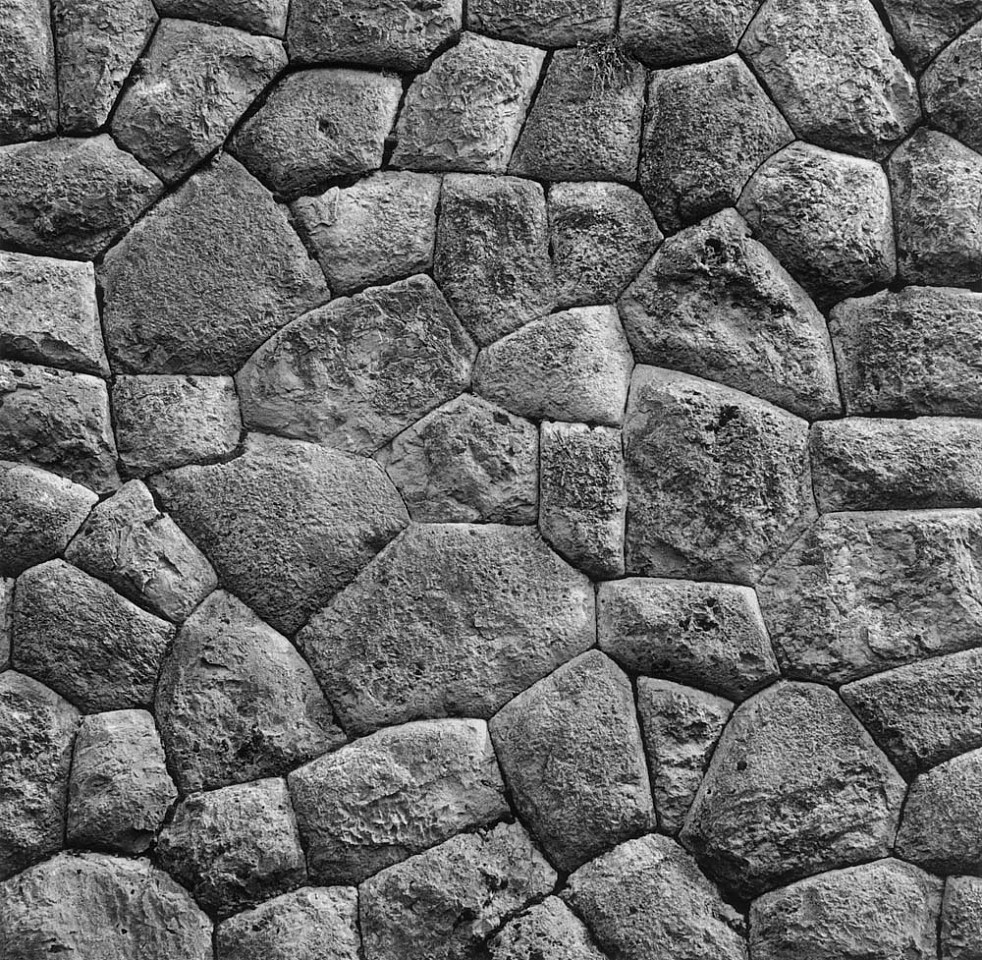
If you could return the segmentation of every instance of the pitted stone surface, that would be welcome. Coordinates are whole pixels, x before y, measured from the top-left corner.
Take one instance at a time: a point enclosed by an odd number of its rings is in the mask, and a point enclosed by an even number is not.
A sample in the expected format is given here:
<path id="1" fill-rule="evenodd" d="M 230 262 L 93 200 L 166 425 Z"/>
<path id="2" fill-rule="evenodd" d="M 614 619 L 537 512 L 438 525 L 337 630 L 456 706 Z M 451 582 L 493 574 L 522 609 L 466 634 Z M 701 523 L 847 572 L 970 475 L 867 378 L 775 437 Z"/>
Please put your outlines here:
<path id="1" fill-rule="evenodd" d="M 888 17 L 889 25 L 898 45 L 907 55 L 917 69 L 923 70 L 946 44 L 982 18 L 982 2 L 978 0 L 955 0 L 940 5 L 932 0 L 883 0 L 883 7 Z"/>
<path id="2" fill-rule="evenodd" d="M 982 24 L 977 24 L 957 38 L 941 51 L 926 70 L 921 80 L 925 114 L 933 125 L 978 152 L 982 149 L 982 108 L 978 105 L 982 92 Z"/>
<path id="3" fill-rule="evenodd" d="M 511 920 L 489 943 L 491 960 L 607 960 L 597 947 L 586 926 L 560 899 L 552 896 Z"/>
<path id="4" fill-rule="evenodd" d="M 977 960 L 982 954 L 982 878 L 972 877 L 949 877 L 945 887 L 939 938 L 941 960 Z"/>
<path id="5" fill-rule="evenodd" d="M 0 675 L 10 667 L 10 649 L 12 610 L 12 604 L 14 581 L 13 579 L 0 578 Z"/>
<path id="6" fill-rule="evenodd" d="M 161 15 L 215 23 L 281 38 L 286 28 L 289 0 L 154 0 Z"/>
<path id="7" fill-rule="evenodd" d="M 47 0 L 4 0 L 0 7 L 0 144 L 41 138 L 55 132 L 58 120 L 58 96 L 54 45 L 51 30 L 51 8 Z"/>
<path id="8" fill-rule="evenodd" d="M 614 33 L 617 19 L 617 3 L 613 0 L 470 0 L 467 9 L 467 27 L 485 35 L 545 47 L 570 47 L 600 40 Z"/>

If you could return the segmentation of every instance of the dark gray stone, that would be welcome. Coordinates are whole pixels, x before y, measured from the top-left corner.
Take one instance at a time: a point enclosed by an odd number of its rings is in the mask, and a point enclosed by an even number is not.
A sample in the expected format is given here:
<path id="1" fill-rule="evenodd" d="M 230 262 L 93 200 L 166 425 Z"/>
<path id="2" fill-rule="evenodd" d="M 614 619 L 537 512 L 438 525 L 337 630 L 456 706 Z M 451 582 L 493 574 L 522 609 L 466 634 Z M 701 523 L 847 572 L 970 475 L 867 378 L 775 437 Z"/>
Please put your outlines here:
<path id="1" fill-rule="evenodd" d="M 941 4 L 931 0 L 883 0 L 883 7 L 887 15 L 892 33 L 898 45 L 912 61 L 916 69 L 923 70 L 939 51 L 949 42 L 982 17 L 982 2 L 978 0 L 954 0 Z"/>
<path id="2" fill-rule="evenodd" d="M 617 21 L 617 0 L 470 0 L 467 7 L 467 27 L 480 33 L 499 38 L 546 47 L 570 47 L 600 40 L 614 34 Z"/>
<path id="3" fill-rule="evenodd" d="M 286 30 L 289 0 L 156 0 L 156 4 L 161 15 L 165 17 L 175 17 L 212 22 L 249 31 L 281 38 Z"/>
<path id="4" fill-rule="evenodd" d="M 0 6 L 0 144 L 41 138 L 55 132 L 58 120 L 58 96 L 54 45 L 51 30 L 50 5 L 44 0 L 4 0 Z"/>
<path id="5" fill-rule="evenodd" d="M 978 960 L 982 955 L 982 878 L 972 877 L 948 877 L 945 888 L 939 938 L 941 960 Z"/>
<path id="6" fill-rule="evenodd" d="M 982 92 L 982 24 L 978 24 L 956 38 L 942 50 L 926 69 L 921 79 L 921 87 L 925 113 L 931 124 L 978 152 L 982 149 L 982 108 L 979 104 Z M 973 11 L 976 18 L 982 15 L 982 7 Z"/>

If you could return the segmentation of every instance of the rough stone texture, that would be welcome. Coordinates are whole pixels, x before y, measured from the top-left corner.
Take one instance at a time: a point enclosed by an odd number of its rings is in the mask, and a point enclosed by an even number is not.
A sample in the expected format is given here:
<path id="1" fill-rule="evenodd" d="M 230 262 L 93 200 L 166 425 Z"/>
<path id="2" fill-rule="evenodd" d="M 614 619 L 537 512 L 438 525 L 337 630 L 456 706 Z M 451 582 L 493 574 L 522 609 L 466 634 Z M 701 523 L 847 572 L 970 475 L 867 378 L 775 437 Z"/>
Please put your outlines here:
<path id="1" fill-rule="evenodd" d="M 778 677 L 778 666 L 770 645 L 755 593 L 751 588 L 726 584 L 631 578 L 598 586 L 598 639 L 600 648 L 631 672 L 664 678 L 710 690 L 732 700 L 743 700 Z"/>
<path id="2" fill-rule="evenodd" d="M 476 348 L 433 281 L 423 274 L 382 287 L 373 287 L 352 297 L 342 298 L 293 322 L 262 345 L 243 367 L 237 378 L 244 424 L 249 428 L 310 441 L 352 453 L 371 454 L 424 414 L 462 392 L 469 385 Z"/>
<path id="3" fill-rule="evenodd" d="M 625 843 L 574 872 L 562 897 L 583 917 L 601 948 L 609 956 L 625 960 L 743 960 L 747 955 L 746 943 L 740 931 L 743 919 L 724 903 L 714 885 L 702 874 L 691 856 L 669 837 L 650 835 Z"/>
<path id="4" fill-rule="evenodd" d="M 635 369 L 624 427 L 624 449 L 629 509 L 626 536 L 626 566 L 628 574 L 727 580 L 750 584 L 785 551 L 815 516 L 807 459 L 807 423 L 766 402 L 699 378 L 643 365 Z"/>
<path id="5" fill-rule="evenodd" d="M 535 426 L 478 397 L 465 394 L 438 408 L 397 436 L 389 448 L 378 456 L 406 503 L 412 519 L 424 522 L 446 522 L 535 523 L 538 515 L 539 437 Z"/>
<path id="6" fill-rule="evenodd" d="M 489 525 L 413 525 L 348 588 L 316 616 L 296 638 L 349 734 L 364 734 L 385 725 L 418 718 L 459 715 L 488 718 L 515 695 L 595 643 L 594 596 L 590 582 L 552 553 L 532 528 Z"/>
<path id="7" fill-rule="evenodd" d="M 391 161 L 396 167 L 424 170 L 453 170 L 476 173 L 504 173 L 523 125 L 545 56 L 544 50 L 465 32 L 458 44 L 437 58 L 430 69 L 413 80 L 396 127 L 397 144 Z"/>
<path id="8" fill-rule="evenodd" d="M 675 368 L 751 393 L 808 419 L 839 414 L 840 406 L 832 348 L 825 320 L 805 293 L 769 251 L 752 238 L 748 226 L 735 210 L 724 210 L 666 240 L 617 304 L 637 361 Z"/>
<path id="9" fill-rule="evenodd" d="M 734 205 L 752 174 L 767 158 L 794 138 L 789 126 L 741 59 L 735 55 L 726 58 L 652 73 L 641 149 L 640 186 L 662 228 L 673 231 L 719 210 Z"/>
<path id="10" fill-rule="evenodd" d="M 978 0 L 954 0 L 940 5 L 932 0 L 883 0 L 883 7 L 888 17 L 890 27 L 899 47 L 905 52 L 918 70 L 922 70 L 946 44 L 982 17 L 982 2 Z"/>
<path id="11" fill-rule="evenodd" d="M 184 18 L 217 23 L 256 33 L 266 34 L 276 37 L 282 37 L 286 29 L 289 0 L 154 0 L 162 16 Z"/>
<path id="12" fill-rule="evenodd" d="M 195 175 L 168 197 L 108 254 L 99 276 L 105 292 L 104 322 L 110 358 L 117 373 L 144 374 L 159 373 L 233 374 L 262 342 L 296 316 L 329 298 L 322 276 L 270 194 L 233 159 L 226 156 Z"/>
<path id="13" fill-rule="evenodd" d="M 288 783 L 313 883 L 359 883 L 375 873 L 446 840 L 467 829 L 486 826 L 509 814 L 500 772 L 484 720 L 425 720 L 386 729 L 317 759 L 289 775 Z"/>
<path id="14" fill-rule="evenodd" d="M 714 748 L 733 708 L 733 703 L 720 697 L 668 681 L 642 677 L 638 681 L 638 709 L 646 752 L 651 766 L 653 794 L 661 831 L 674 835 L 679 832 L 707 768 Z"/>
<path id="15" fill-rule="evenodd" d="M 65 811 L 72 746 L 79 720 L 77 710 L 51 690 L 26 676 L 8 669 L 0 675 L 0 769 L 4 770 L 0 783 L 0 878 L 4 879 L 62 848 L 65 829 Z M 10 902 L 0 895 L 0 947 L 5 947 L 5 906 Z"/>
<path id="16" fill-rule="evenodd" d="M 332 713 L 309 669 L 294 647 L 230 594 L 220 591 L 213 593 L 184 624 L 163 665 L 155 697 L 155 710 L 175 778 L 183 793 L 216 788 L 281 773 L 342 744 L 346 738 L 334 723 Z"/>
<path id="17" fill-rule="evenodd" d="M 570 47 L 600 40 L 614 34 L 617 18 L 617 5 L 615 0 L 472 0 L 467 6 L 467 28 L 494 37 L 546 47 Z"/>
<path id="18" fill-rule="evenodd" d="M 54 46 L 51 31 L 50 6 L 45 0 L 4 0 L 0 6 L 0 115 L 0 144 L 39 138 L 54 133 L 58 119 L 58 97 Z"/>
<path id="19" fill-rule="evenodd" d="M 883 170 L 872 161 L 835 153 L 798 141 L 771 157 L 751 178 L 737 206 L 756 235 L 820 305 L 829 304 L 873 285 L 890 281 L 897 270 L 889 187 Z"/>
<path id="20" fill-rule="evenodd" d="M 737 708 L 723 733 L 681 833 L 682 842 L 720 879 L 739 895 L 748 898 L 808 875 L 885 856 L 892 845 L 906 785 L 833 690 L 821 685 L 779 682 Z"/>
<path id="21" fill-rule="evenodd" d="M 436 214 L 441 186 L 441 179 L 435 175 L 386 170 L 376 173 L 348 187 L 332 187 L 320 196 L 299 198 L 292 206 L 298 225 L 311 244 L 332 290 L 343 295 L 368 284 L 386 284 L 432 268 L 436 229 Z"/>
<path id="22" fill-rule="evenodd" d="M 557 877 L 519 824 L 501 824 L 492 830 L 462 835 L 405 862 L 388 868 L 365 882 L 360 888 L 361 926 L 366 960 L 466 960 L 477 955 L 482 943 L 508 916 L 551 891 Z"/>
<path id="23" fill-rule="evenodd" d="M 548 180 L 603 180 L 632 181 L 636 179 L 646 79 L 646 71 L 637 62 L 629 59 L 614 44 L 602 44 L 557 51 L 548 66 L 543 83 L 530 110 L 509 167 L 511 173 Z"/>
<path id="24" fill-rule="evenodd" d="M 554 896 L 549 898 L 510 921 L 489 943 L 491 960 L 607 960 L 597 948 L 587 928 L 563 902 Z"/>
<path id="25" fill-rule="evenodd" d="M 221 918 L 257 905 L 304 883 L 306 874 L 303 856 L 285 782 L 281 779 L 271 778 L 227 787 L 207 793 L 193 794 L 179 803 L 172 819 L 162 830 L 155 853 L 162 867 L 187 888 L 201 905 Z"/>
<path id="26" fill-rule="evenodd" d="M 115 139 L 162 179 L 172 184 L 221 145 L 245 110 L 286 64 L 287 57 L 280 42 L 227 27 L 203 24 L 187 20 L 164 19 L 158 26 L 148 50 L 139 63 L 137 77 L 122 96 L 110 125 Z"/>
<path id="27" fill-rule="evenodd" d="M 982 879 L 974 877 L 950 877 L 946 882 L 939 935 L 940 955 L 941 960 L 977 960 L 982 954 Z"/>
<path id="28" fill-rule="evenodd" d="M 13 610 L 13 667 L 47 684 L 87 713 L 111 710 L 150 707 L 160 663 L 173 633 L 172 626 L 129 602 L 106 585 L 60 560 L 53 560 L 24 572 L 17 580 Z"/>
<path id="29" fill-rule="evenodd" d="M 167 771 L 164 752 L 151 714 L 137 709 L 98 714 L 83 718 L 76 742 L 71 772 L 67 822 L 67 841 L 71 846 L 95 848 L 134 855 L 146 852 L 162 824 L 169 807 L 177 798 L 177 791 Z"/>
<path id="30" fill-rule="evenodd" d="M 979 104 L 982 93 L 982 24 L 978 24 L 957 38 L 944 49 L 928 67 L 920 81 L 925 113 L 931 124 L 978 152 L 982 149 L 982 109 Z M 978 9 L 975 16 L 982 15 L 982 9 Z"/>
<path id="31" fill-rule="evenodd" d="M 550 311 L 555 301 L 554 279 L 548 251 L 548 224 L 543 188 L 535 182 L 511 177 L 494 178 L 466 175 L 451 175 L 444 178 L 434 260 L 434 276 L 454 310 L 480 345 L 487 345 Z"/>
<path id="32" fill-rule="evenodd" d="M 309 444 L 254 435 L 247 439 L 243 455 L 225 464 L 186 467 L 154 477 L 153 486 L 169 512 L 215 566 L 224 587 L 231 590 L 277 630 L 292 634 L 319 607 L 354 578 L 361 568 L 408 523 L 405 508 L 383 471 L 371 461 L 353 458 Z"/>
<path id="33" fill-rule="evenodd" d="M 764 577 L 757 588 L 764 617 L 784 672 L 793 677 L 840 683 L 928 657 L 954 652 L 977 645 L 982 613 L 982 587 L 978 576 L 982 562 L 982 512 L 971 510 L 825 514 Z"/>
<path id="34" fill-rule="evenodd" d="M 0 579 L 0 675 L 10 667 L 10 644 L 14 579 Z"/>
<path id="35" fill-rule="evenodd" d="M 345 68 L 303 71 L 282 77 L 258 112 L 250 117 L 232 139 L 231 150 L 251 172 L 277 193 L 289 195 L 318 192 L 332 178 L 360 174 L 381 167 L 384 145 L 394 123 L 403 88 L 397 76 Z"/>

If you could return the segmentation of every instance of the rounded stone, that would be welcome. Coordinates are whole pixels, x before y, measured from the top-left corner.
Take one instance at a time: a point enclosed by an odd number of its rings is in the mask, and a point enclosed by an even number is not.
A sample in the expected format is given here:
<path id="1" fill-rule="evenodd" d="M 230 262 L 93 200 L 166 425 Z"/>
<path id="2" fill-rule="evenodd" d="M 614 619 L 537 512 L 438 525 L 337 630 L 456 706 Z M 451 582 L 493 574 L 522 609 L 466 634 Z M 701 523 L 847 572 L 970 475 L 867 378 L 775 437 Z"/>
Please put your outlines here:
<path id="1" fill-rule="evenodd" d="M 978 105 L 982 94 L 982 24 L 977 24 L 956 38 L 942 50 L 925 71 L 920 81 L 925 113 L 931 124 L 978 152 L 982 150 L 982 108 Z M 982 15 L 982 8 L 975 15 Z"/>
<path id="2" fill-rule="evenodd" d="M 946 883 L 939 934 L 940 960 L 977 960 L 982 954 L 980 947 L 982 943 L 982 877 L 949 877 Z"/>
<path id="3" fill-rule="evenodd" d="M 289 0 L 221 0 L 155 0 L 161 16 L 182 18 L 217 23 L 255 33 L 266 34 L 276 37 L 282 37 L 286 28 Z"/>
<path id="4" fill-rule="evenodd" d="M 543 902 L 532 907 L 507 923 L 489 942 L 491 960 L 605 960 L 583 922 L 558 897 L 549 897 Z"/>
<path id="5" fill-rule="evenodd" d="M 467 7 L 467 28 L 494 37 L 545 47 L 570 47 L 600 40 L 614 33 L 617 19 L 617 5 L 615 0 L 470 0 Z"/>
<path id="6" fill-rule="evenodd" d="M 42 138 L 55 132 L 58 120 L 58 97 L 55 55 L 51 29 L 51 7 L 45 0 L 4 0 L 0 5 L 0 144 Z"/>

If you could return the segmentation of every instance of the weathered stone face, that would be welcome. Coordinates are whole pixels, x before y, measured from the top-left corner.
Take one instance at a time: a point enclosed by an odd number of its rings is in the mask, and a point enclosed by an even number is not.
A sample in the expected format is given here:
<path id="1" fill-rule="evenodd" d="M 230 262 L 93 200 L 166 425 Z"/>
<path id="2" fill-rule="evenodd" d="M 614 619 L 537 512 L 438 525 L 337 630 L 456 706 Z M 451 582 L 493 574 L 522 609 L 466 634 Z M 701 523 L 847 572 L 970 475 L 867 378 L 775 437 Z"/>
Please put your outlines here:
<path id="1" fill-rule="evenodd" d="M 490 942 L 490 953 L 492 960 L 604 960 L 604 956 L 597 947 L 586 926 L 562 901 L 555 897 L 550 897 L 511 920 Z"/>
<path id="2" fill-rule="evenodd" d="M 977 0 L 955 0 L 949 3 L 937 4 L 930 0 L 884 0 L 883 6 L 887 15 L 890 27 L 899 47 L 906 53 L 918 70 L 923 70 L 946 44 L 982 18 L 982 4 Z"/>
<path id="3" fill-rule="evenodd" d="M 217 23 L 275 37 L 282 37 L 286 28 L 289 0 L 221 0 L 157 0 L 157 8 L 163 17 L 176 17 Z"/>
<path id="4" fill-rule="evenodd" d="M 472 0 L 467 7 L 467 28 L 490 36 L 547 47 L 569 47 L 599 40 L 614 33 L 617 17 L 617 6 L 614 0 Z"/>
<path id="5" fill-rule="evenodd" d="M 982 25 L 976 25 L 957 38 L 938 54 L 925 71 L 921 81 L 925 112 L 932 124 L 974 150 L 979 151 L 982 146 L 982 110 L 979 106 L 979 99 L 982 94 L 982 81 L 979 76 L 982 69 Z"/>
<path id="6" fill-rule="evenodd" d="M 8 669 L 10 664 L 10 648 L 13 592 L 14 580 L 10 579 L 0 578 L 0 673 Z"/>
<path id="7" fill-rule="evenodd" d="M 4 0 L 0 8 L 0 105 L 0 144 L 35 139 L 54 133 L 58 120 L 58 96 L 54 47 L 51 30 L 51 6 L 42 0 Z"/>
<path id="8" fill-rule="evenodd" d="M 939 937 L 941 960 L 974 960 L 979 954 L 979 944 L 982 940 L 982 878 L 972 877 L 950 877 L 946 882 Z"/>

